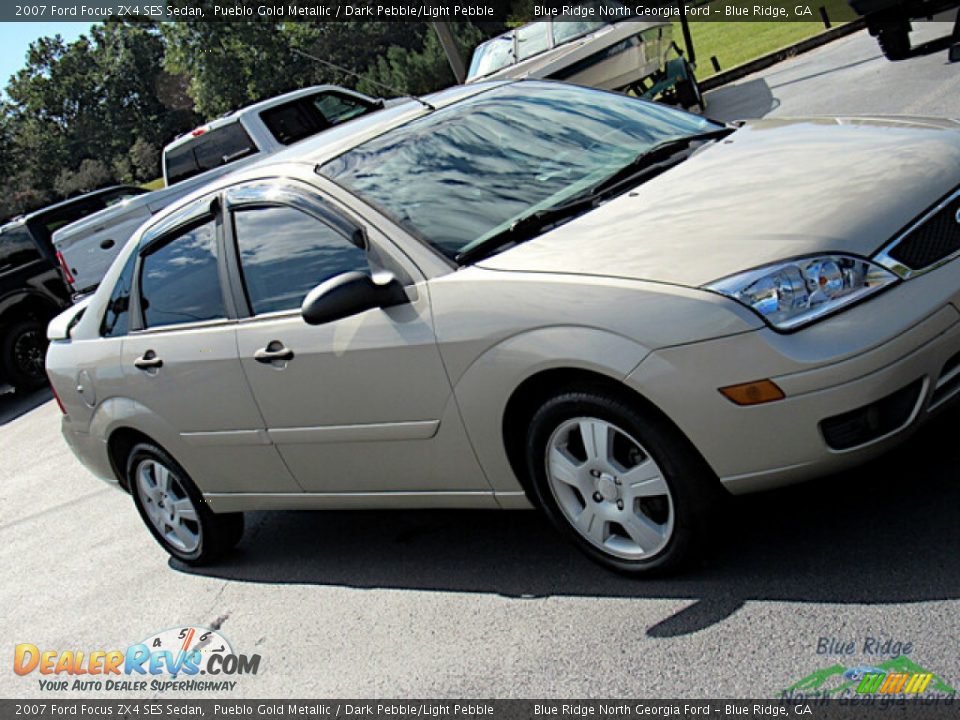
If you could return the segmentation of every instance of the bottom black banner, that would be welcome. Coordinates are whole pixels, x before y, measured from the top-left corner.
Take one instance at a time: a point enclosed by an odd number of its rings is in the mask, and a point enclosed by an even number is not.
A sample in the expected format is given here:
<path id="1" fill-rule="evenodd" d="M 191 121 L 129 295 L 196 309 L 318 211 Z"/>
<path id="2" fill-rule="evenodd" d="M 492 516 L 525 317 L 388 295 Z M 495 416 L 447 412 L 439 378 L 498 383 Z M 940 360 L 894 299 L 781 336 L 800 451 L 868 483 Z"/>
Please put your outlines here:
<path id="1" fill-rule="evenodd" d="M 164 719 L 195 718 L 318 718 L 322 720 L 353 720 L 357 718 L 375 718 L 387 720 L 409 720 L 413 718 L 435 718 L 455 720 L 538 718 L 564 720 L 631 718 L 804 718 L 811 720 L 891 718 L 918 719 L 956 717 L 958 708 L 954 697 L 914 700 L 875 697 L 842 699 L 712 700 L 326 700 L 131 700 L 0 700 L 0 718 L 113 718 L 117 719 L 151 717 Z"/>

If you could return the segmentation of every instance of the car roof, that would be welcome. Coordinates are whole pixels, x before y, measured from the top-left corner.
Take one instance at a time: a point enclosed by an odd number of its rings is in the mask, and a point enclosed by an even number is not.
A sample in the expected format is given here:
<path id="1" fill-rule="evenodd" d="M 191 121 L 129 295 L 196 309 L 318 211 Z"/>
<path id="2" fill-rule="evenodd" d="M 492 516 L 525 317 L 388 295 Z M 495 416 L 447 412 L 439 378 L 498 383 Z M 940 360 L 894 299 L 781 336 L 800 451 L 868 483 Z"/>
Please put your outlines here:
<path id="1" fill-rule="evenodd" d="M 106 187 L 67 199 L 13 218 L 7 223 L 0 226 L 0 230 L 13 225 L 24 224 L 30 221 L 61 210 L 89 199 L 121 190 L 132 190 L 140 194 L 145 194 L 146 190 L 137 186 L 120 184 Z"/>
<path id="2" fill-rule="evenodd" d="M 174 139 L 163 148 L 163 153 L 196 139 L 192 133 L 202 128 L 208 132 L 238 121 L 245 116 L 258 113 L 263 110 L 307 96 L 322 92 L 336 91 L 359 97 L 367 97 L 360 93 L 335 85 L 326 84 L 311 86 L 276 96 L 230 111 L 183 134 Z"/>

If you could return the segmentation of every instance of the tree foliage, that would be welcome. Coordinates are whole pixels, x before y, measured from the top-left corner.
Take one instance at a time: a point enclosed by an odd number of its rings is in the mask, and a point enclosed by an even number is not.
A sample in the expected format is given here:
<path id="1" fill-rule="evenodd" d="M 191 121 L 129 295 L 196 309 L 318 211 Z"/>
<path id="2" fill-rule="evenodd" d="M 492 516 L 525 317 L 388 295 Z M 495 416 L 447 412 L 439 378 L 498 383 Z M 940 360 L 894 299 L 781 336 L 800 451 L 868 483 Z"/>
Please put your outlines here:
<path id="1" fill-rule="evenodd" d="M 5 101 L 0 95 L 0 165 L 6 170 L 0 178 L 0 220 L 61 198 L 115 182 L 143 182 L 159 176 L 160 149 L 175 137 L 201 122 L 242 106 L 300 87 L 326 83 L 356 88 L 373 95 L 420 94 L 450 85 L 455 81 L 435 32 L 426 23 L 406 22 L 208 22 L 161 23 L 113 20 L 92 26 L 89 33 L 68 44 L 59 34 L 32 42 L 21 70 L 8 81 Z M 504 29 L 501 23 L 455 23 L 452 27 L 466 58 L 479 41 Z M 325 62 L 310 59 L 294 51 L 299 50 Z"/>

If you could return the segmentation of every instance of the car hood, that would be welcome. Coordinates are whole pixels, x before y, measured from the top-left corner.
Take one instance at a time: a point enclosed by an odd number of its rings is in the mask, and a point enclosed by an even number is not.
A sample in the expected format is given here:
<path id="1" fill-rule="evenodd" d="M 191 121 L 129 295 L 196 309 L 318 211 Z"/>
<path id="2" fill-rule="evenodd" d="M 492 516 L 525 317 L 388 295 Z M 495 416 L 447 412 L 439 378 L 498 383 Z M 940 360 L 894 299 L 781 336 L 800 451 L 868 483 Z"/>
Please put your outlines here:
<path id="1" fill-rule="evenodd" d="M 877 117 L 873 118 L 810 118 L 749 121 L 726 139 L 703 147 L 680 165 L 560 227 L 478 264 L 489 269 L 621 277 L 695 286 L 771 262 L 812 253 L 837 252 L 871 256 L 905 226 L 960 183 L 960 121 Z"/>

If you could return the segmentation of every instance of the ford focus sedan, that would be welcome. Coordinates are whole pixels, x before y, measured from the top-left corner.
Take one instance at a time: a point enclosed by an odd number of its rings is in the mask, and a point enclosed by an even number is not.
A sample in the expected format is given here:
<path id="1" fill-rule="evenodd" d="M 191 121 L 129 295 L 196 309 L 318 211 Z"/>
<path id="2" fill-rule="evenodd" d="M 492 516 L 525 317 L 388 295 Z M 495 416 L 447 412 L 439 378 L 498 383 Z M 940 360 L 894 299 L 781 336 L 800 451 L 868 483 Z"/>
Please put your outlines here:
<path id="1" fill-rule="evenodd" d="M 129 492 L 149 531 L 170 555 L 189 563 L 208 562 L 239 542 L 245 510 L 369 508 L 541 508 L 560 531 L 593 559 L 624 572 L 641 573 L 673 567 L 694 554 L 723 495 L 756 491 L 831 473 L 866 461 L 901 441 L 960 391 L 960 122 L 928 119 L 836 118 L 755 121 L 731 127 L 627 96 L 555 83 L 532 81 L 476 84 L 401 104 L 344 126 L 207 187 L 143 226 L 119 256 L 95 296 L 51 323 L 47 368 L 62 408 L 64 437 L 91 472 Z"/>

